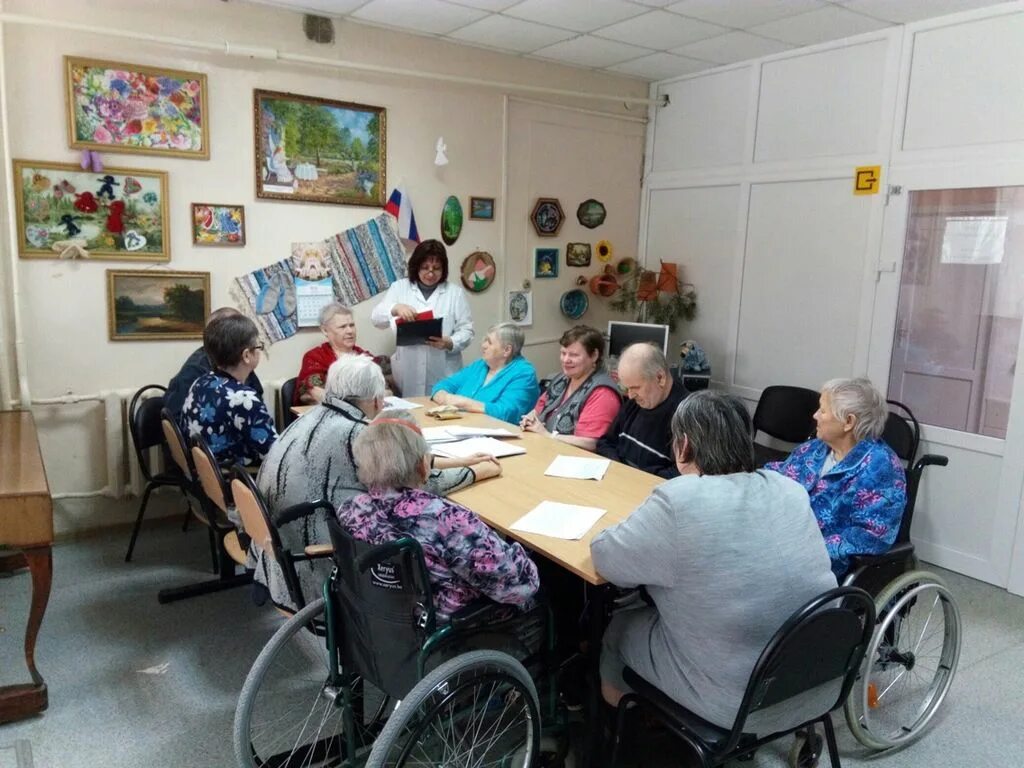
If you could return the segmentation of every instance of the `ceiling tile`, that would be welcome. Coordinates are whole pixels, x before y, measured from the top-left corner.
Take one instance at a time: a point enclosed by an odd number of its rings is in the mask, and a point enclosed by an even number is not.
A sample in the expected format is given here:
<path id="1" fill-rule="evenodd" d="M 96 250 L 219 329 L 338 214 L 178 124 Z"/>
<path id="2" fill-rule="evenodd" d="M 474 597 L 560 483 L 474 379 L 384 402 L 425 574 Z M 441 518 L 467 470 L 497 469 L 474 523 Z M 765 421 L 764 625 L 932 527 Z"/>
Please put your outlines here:
<path id="1" fill-rule="evenodd" d="M 500 15 L 492 15 L 453 32 L 448 39 L 523 53 L 531 52 L 543 47 L 574 37 L 576 33 Z"/>
<path id="2" fill-rule="evenodd" d="M 540 23 L 582 32 L 588 32 L 632 17 L 647 12 L 647 7 L 621 0 L 525 0 L 506 11 L 506 15 Z"/>
<path id="3" fill-rule="evenodd" d="M 450 4 L 441 0 L 373 0 L 350 15 L 350 18 L 396 28 L 422 34 L 445 34 L 480 19 L 486 15 L 484 11 Z"/>
<path id="4" fill-rule="evenodd" d="M 818 9 L 827 8 L 829 3 L 822 0 L 684 0 L 668 6 L 667 10 L 701 20 L 741 29 Z"/>
<path id="5" fill-rule="evenodd" d="M 877 20 L 849 11 L 837 6 L 831 7 L 752 27 L 748 31 L 752 33 L 776 39 L 795 45 L 809 45 L 843 38 L 883 28 L 890 25 L 886 22 Z"/>
<path id="6" fill-rule="evenodd" d="M 500 12 L 520 2 L 520 0 L 444 0 L 452 4 L 470 7 L 493 12 Z"/>
<path id="7" fill-rule="evenodd" d="M 851 0 L 841 3 L 845 8 L 883 20 L 898 23 L 905 23 L 998 4 L 999 0 Z"/>
<path id="8" fill-rule="evenodd" d="M 656 10 L 649 13 L 596 30 L 594 35 L 649 48 L 664 50 L 725 33 L 726 28 L 662 11 Z"/>
<path id="9" fill-rule="evenodd" d="M 721 64 L 726 64 L 758 58 L 791 49 L 791 45 L 782 42 L 761 37 L 740 31 L 735 31 L 727 34 L 672 49 L 671 53 Z"/>
<path id="10" fill-rule="evenodd" d="M 586 67 L 607 67 L 649 54 L 651 50 L 614 41 L 588 36 L 582 36 L 534 51 L 533 56 Z"/>
<path id="11" fill-rule="evenodd" d="M 248 2 L 263 5 L 287 8 L 299 12 L 306 12 L 324 16 L 339 17 L 349 13 L 366 3 L 366 0 L 248 0 Z"/>
<path id="12" fill-rule="evenodd" d="M 652 80 L 661 80 L 691 73 L 711 68 L 713 65 L 703 61 L 699 61 L 666 53 L 657 53 L 610 67 L 607 70 L 632 75 Z"/>
<path id="13" fill-rule="evenodd" d="M 671 4 L 678 0 L 628 0 L 631 2 L 651 7 L 663 7 Z"/>

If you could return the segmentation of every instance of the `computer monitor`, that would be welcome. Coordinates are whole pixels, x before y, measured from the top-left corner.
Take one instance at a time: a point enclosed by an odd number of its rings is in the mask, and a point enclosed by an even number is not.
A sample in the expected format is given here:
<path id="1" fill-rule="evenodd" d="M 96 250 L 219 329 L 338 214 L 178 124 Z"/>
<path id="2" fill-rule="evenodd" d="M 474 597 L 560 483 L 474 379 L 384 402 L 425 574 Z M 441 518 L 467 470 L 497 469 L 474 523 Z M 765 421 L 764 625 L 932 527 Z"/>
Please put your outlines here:
<path id="1" fill-rule="evenodd" d="M 612 357 L 618 357 L 626 347 L 634 343 L 643 342 L 651 343 L 658 347 L 667 357 L 668 351 L 669 326 L 663 325 L 618 321 L 609 321 L 608 328 L 608 355 Z"/>

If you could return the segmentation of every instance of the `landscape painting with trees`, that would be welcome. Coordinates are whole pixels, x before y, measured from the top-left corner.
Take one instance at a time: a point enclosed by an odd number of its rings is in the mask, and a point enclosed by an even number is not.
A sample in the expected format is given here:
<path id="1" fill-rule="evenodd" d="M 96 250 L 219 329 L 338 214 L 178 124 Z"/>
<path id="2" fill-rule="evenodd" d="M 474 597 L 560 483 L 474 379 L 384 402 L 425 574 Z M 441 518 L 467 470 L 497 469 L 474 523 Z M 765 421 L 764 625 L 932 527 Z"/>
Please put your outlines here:
<path id="1" fill-rule="evenodd" d="M 108 270 L 108 323 L 111 340 L 172 339 L 202 339 L 205 319 L 210 310 L 210 272 L 132 271 Z"/>
<path id="2" fill-rule="evenodd" d="M 256 175 L 257 197 L 266 198 L 353 205 L 384 206 L 386 191 L 386 112 L 383 108 L 284 93 L 256 90 L 254 94 Z"/>

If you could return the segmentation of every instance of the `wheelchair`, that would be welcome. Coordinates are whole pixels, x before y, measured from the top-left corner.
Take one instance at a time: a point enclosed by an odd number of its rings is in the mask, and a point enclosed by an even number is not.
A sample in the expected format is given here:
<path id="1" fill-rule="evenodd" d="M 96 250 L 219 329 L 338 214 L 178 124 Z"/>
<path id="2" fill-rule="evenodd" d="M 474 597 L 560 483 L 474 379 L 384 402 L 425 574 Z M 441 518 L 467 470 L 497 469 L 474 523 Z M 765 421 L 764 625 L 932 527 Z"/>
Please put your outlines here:
<path id="1" fill-rule="evenodd" d="M 939 710 L 951 686 L 959 658 L 962 632 L 959 610 L 949 589 L 937 575 L 920 569 L 909 534 L 922 473 L 927 466 L 947 466 L 948 457 L 931 454 L 917 457 L 920 440 L 920 425 L 908 408 L 899 402 L 889 400 L 890 412 L 883 437 L 906 466 L 907 504 L 893 548 L 880 555 L 851 557 L 851 567 L 841 585 L 859 587 L 874 597 L 877 620 L 860 672 L 844 705 L 845 718 L 852 735 L 867 748 L 880 751 L 902 748 L 921 738 Z M 797 738 L 789 754 L 789 764 L 795 768 L 814 768 L 822 749 L 821 738 L 811 731 Z"/>
<path id="2" fill-rule="evenodd" d="M 234 747 L 241 768 L 317 766 L 395 766 L 414 765 L 535 766 L 540 759 L 542 715 L 546 732 L 566 734 L 566 714 L 558 702 L 551 621 L 544 607 L 525 612 L 490 602 L 471 605 L 441 624 L 436 617 L 427 569 L 420 543 L 409 537 L 374 546 L 354 539 L 332 518 L 327 522 L 332 542 L 334 568 L 321 597 L 298 611 L 273 635 L 254 663 L 241 691 L 234 724 Z M 567 738 L 556 739 L 554 762 L 562 762 L 567 751 Z"/>

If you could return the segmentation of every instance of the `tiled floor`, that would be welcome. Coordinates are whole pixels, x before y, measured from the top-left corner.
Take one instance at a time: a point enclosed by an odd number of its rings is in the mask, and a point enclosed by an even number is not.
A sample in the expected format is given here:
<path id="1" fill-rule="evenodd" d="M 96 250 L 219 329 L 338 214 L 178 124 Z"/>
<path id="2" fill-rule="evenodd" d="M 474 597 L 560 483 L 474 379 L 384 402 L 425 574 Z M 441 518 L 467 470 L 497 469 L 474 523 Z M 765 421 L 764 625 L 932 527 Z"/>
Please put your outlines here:
<path id="1" fill-rule="evenodd" d="M 187 535 L 171 524 L 154 524 L 143 532 L 132 564 L 122 562 L 128 532 L 120 530 L 56 547 L 54 588 L 38 645 L 37 662 L 50 687 L 50 708 L 43 716 L 0 727 L 0 768 L 18 766 L 13 745 L 21 739 L 30 742 L 33 768 L 82 768 L 100 766 L 163 768 L 231 768 L 234 764 L 229 735 L 237 696 L 250 664 L 280 621 L 273 610 L 253 606 L 246 590 L 238 589 L 161 607 L 155 597 L 161 587 L 211 578 L 205 532 L 196 525 Z M 964 624 L 963 652 L 953 688 L 933 730 L 922 741 L 898 753 L 878 755 L 867 753 L 841 725 L 838 732 L 844 765 L 853 768 L 947 768 L 1023 764 L 1024 739 L 1024 600 L 996 588 L 953 574 L 943 573 L 956 597 Z M 28 579 L 24 575 L 0 579 L 0 683 L 24 681 L 21 644 L 27 607 Z M 788 739 L 760 751 L 749 768 L 784 767 Z M 674 745 L 668 742 L 653 765 L 680 765 Z"/>

